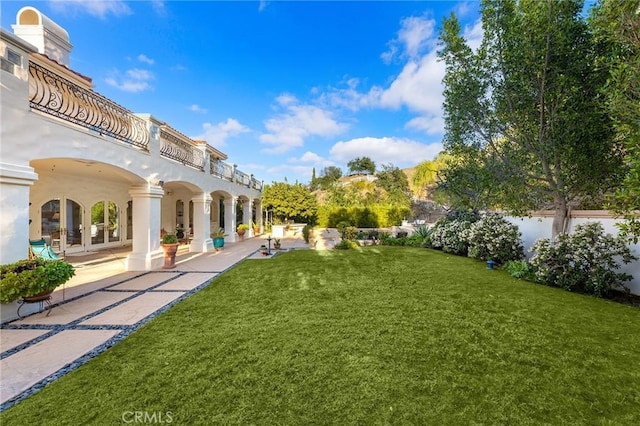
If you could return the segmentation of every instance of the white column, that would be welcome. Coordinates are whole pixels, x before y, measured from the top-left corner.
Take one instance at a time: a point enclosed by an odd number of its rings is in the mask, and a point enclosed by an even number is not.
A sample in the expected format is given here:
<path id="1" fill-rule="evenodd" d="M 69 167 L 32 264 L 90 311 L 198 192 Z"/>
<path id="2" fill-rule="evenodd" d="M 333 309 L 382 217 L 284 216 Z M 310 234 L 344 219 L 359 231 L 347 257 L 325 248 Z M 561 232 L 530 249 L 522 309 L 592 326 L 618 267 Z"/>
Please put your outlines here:
<path id="1" fill-rule="evenodd" d="M 237 241 L 236 224 L 236 207 L 237 197 L 225 197 L 224 202 L 224 228 L 227 235 L 225 238 L 225 242 L 233 242 Z"/>
<path id="2" fill-rule="evenodd" d="M 252 223 L 252 204 L 253 204 L 251 199 L 243 201 L 243 223 L 247 224 L 249 226 L 249 230 L 247 232 L 247 236 L 249 237 L 253 237 L 254 233 Z"/>
<path id="3" fill-rule="evenodd" d="M 32 167 L 5 163 L 0 163 L 0 220 L 0 259 L 0 263 L 4 264 L 27 258 L 29 247 L 29 201 L 30 187 L 39 178 Z M 39 218 L 33 218 L 32 226 L 39 226 Z"/>
<path id="4" fill-rule="evenodd" d="M 259 200 L 254 200 L 254 204 L 256 205 L 256 223 L 257 223 L 259 227 L 261 232 L 264 233 L 263 213 L 261 200 L 257 199 Z"/>
<path id="5" fill-rule="evenodd" d="M 31 166 L 0 163 L 0 236 L 0 263 L 5 264 L 28 258 L 29 248 L 29 203 L 30 187 L 39 178 Z M 18 318 L 17 311 L 19 306 L 17 302 L 3 304 L 0 310 L 0 317 L 2 322 Z M 21 311 L 22 315 L 34 313 L 39 310 L 39 304 L 31 304 L 24 307 Z M 34 217 L 31 226 L 39 226 L 39 218 Z"/>
<path id="6" fill-rule="evenodd" d="M 126 269 L 130 271 L 146 271 L 156 269 L 162 267 L 163 263 L 164 254 L 160 246 L 160 235 L 161 199 L 164 193 L 163 189 L 158 186 L 142 185 L 131 188 L 129 192 L 132 198 L 133 203 L 133 232 L 132 251 L 127 258 L 126 265 Z"/>
<path id="7" fill-rule="evenodd" d="M 213 240 L 211 239 L 210 218 L 210 206 L 212 198 L 208 193 L 202 193 L 192 198 L 193 206 L 193 238 L 190 244 L 190 252 L 206 252 L 213 249 Z"/>

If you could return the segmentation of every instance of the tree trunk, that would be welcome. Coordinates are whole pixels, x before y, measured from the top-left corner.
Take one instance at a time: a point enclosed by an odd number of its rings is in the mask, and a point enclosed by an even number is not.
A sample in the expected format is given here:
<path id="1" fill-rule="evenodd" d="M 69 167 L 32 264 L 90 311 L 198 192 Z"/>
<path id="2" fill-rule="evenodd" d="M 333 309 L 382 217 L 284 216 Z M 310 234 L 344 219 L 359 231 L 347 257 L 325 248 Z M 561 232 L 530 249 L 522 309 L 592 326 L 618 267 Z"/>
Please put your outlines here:
<path id="1" fill-rule="evenodd" d="M 552 226 L 552 238 L 556 238 L 557 236 L 566 232 L 568 210 L 566 198 L 563 196 L 557 195 L 555 201 L 555 213 Z"/>

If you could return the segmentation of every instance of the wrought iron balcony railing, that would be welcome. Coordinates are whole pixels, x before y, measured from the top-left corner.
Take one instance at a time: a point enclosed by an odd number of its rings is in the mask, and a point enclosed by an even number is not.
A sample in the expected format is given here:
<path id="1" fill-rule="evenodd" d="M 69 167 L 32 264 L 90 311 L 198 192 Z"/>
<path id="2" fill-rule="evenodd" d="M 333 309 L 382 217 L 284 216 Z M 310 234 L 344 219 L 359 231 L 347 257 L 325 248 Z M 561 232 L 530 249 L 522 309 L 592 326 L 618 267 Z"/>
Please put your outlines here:
<path id="1" fill-rule="evenodd" d="M 160 152 L 162 156 L 178 161 L 185 165 L 204 171 L 205 159 L 204 152 L 196 146 L 189 143 L 187 137 L 181 138 L 171 133 L 166 128 L 160 128 Z"/>
<path id="2" fill-rule="evenodd" d="M 151 139 L 146 120 L 137 116 L 132 112 L 102 96 L 71 81 L 37 63 L 29 61 L 29 100 L 31 108 L 44 114 L 64 120 L 148 152 Z M 219 159 L 205 151 L 194 141 L 167 125 L 162 125 L 160 129 L 160 155 L 201 171 L 205 170 L 206 158 L 209 157 L 210 175 L 262 192 L 262 183 L 256 179 Z"/>
<path id="3" fill-rule="evenodd" d="M 146 122 L 128 110 L 100 95 L 84 88 L 35 63 L 30 61 L 29 66 L 29 99 L 31 108 L 41 112 L 73 123 L 111 137 L 144 150 L 148 150 L 149 138 Z"/>

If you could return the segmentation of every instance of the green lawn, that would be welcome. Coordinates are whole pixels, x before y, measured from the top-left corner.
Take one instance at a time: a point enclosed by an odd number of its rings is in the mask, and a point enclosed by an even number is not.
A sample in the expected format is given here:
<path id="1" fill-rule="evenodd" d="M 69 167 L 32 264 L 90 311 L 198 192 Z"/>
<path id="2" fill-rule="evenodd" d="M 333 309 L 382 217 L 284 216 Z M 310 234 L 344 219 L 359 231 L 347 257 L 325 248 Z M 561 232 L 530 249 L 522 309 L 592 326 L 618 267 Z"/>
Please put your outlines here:
<path id="1" fill-rule="evenodd" d="M 123 424 L 123 412 L 169 413 L 173 424 L 228 424 L 293 425 L 336 424 L 497 425 L 581 424 L 640 425 L 640 309 L 513 279 L 501 271 L 488 271 L 483 263 L 430 250 L 398 247 L 379 247 L 356 251 L 293 251 L 269 260 L 247 260 L 214 281 L 209 287 L 169 310 L 111 349 L 1 415 L 2 425 L 49 424 Z"/>

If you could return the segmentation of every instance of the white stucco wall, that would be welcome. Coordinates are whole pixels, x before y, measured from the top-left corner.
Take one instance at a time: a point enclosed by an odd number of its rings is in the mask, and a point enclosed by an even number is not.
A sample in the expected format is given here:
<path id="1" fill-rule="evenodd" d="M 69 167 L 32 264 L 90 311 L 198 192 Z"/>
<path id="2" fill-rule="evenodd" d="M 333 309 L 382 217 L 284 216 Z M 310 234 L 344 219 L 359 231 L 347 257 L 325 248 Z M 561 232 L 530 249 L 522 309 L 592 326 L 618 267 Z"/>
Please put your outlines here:
<path id="1" fill-rule="evenodd" d="M 551 238 L 552 223 L 553 219 L 552 215 L 544 215 L 538 214 L 531 217 L 505 217 L 508 221 L 518 226 L 522 235 L 523 244 L 528 259 L 532 254 L 528 251 L 536 240 L 542 238 Z M 621 221 L 612 217 L 606 212 L 600 211 L 572 211 L 568 231 L 572 232 L 577 225 L 584 224 L 588 222 L 600 222 L 603 226 L 605 232 L 614 235 L 618 235 L 619 230 L 615 224 Z M 633 279 L 627 285 L 630 289 L 632 293 L 640 295 L 640 260 L 637 260 L 632 263 L 621 266 L 620 271 L 632 275 Z M 629 246 L 636 256 L 640 258 L 640 243 L 636 244 L 629 244 Z"/>

